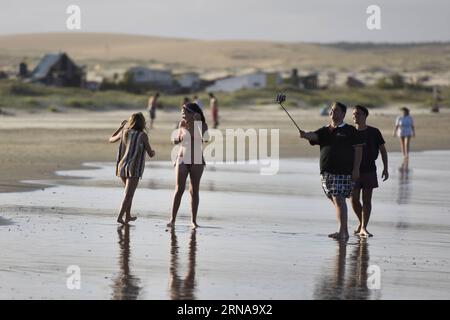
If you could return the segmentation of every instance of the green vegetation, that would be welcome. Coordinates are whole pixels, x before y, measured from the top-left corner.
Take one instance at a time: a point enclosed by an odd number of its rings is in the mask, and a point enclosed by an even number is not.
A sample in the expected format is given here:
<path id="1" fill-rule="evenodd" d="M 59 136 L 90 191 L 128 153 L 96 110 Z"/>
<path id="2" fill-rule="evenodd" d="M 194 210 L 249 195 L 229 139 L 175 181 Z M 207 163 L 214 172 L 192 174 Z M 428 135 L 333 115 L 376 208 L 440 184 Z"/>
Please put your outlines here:
<path id="1" fill-rule="evenodd" d="M 391 104 L 417 104 L 426 107 L 431 106 L 432 96 L 431 91 L 420 88 L 406 87 L 402 89 L 382 89 L 377 87 L 351 88 L 342 87 L 322 90 L 303 90 L 290 87 L 278 88 L 256 90 L 241 90 L 237 92 L 217 94 L 222 106 L 231 106 L 238 107 L 242 105 L 258 105 L 275 103 L 275 99 L 276 93 L 282 91 L 287 95 L 286 107 L 320 107 L 333 101 L 337 100 L 349 105 L 360 104 L 364 105 L 370 108 L 375 108 L 385 106 Z M 450 101 L 450 88 L 441 88 L 443 101 Z"/>
<path id="2" fill-rule="evenodd" d="M 245 105 L 261 105 L 274 103 L 276 93 L 282 91 L 287 95 L 286 107 L 318 107 L 336 100 L 351 105 L 358 103 L 374 108 L 390 104 L 415 104 L 430 107 L 432 100 L 432 95 L 429 88 L 405 86 L 398 81 L 386 81 L 385 84 L 396 84 L 392 85 L 357 88 L 336 88 L 320 90 L 303 90 L 287 86 L 276 88 L 242 90 L 231 93 L 216 93 L 221 107 L 239 107 Z M 32 84 L 9 80 L 1 80 L 0 85 L 0 108 L 5 107 L 14 109 L 31 110 L 46 110 L 52 112 L 57 112 L 64 108 L 91 110 L 132 109 L 145 109 L 150 92 L 143 94 L 136 94 L 117 90 L 93 91 L 77 88 L 69 88 L 49 87 L 37 84 Z M 179 107 L 184 97 L 194 95 L 171 95 L 161 94 L 159 108 L 170 109 L 175 109 Z M 445 87 L 440 89 L 444 106 L 450 99 L 450 87 Z M 207 106 L 208 100 L 206 92 L 196 93 Z"/>
<path id="3" fill-rule="evenodd" d="M 62 108 L 68 108 L 92 110 L 104 110 L 120 108 L 141 108 L 146 104 L 147 98 L 142 95 L 131 94 L 121 91 L 98 91 L 96 92 L 80 88 L 58 87 L 51 87 L 38 84 L 23 83 L 18 81 L 4 80 L 0 82 L 0 108 L 3 107 L 26 110 L 35 109 L 49 110 L 53 112 Z"/>

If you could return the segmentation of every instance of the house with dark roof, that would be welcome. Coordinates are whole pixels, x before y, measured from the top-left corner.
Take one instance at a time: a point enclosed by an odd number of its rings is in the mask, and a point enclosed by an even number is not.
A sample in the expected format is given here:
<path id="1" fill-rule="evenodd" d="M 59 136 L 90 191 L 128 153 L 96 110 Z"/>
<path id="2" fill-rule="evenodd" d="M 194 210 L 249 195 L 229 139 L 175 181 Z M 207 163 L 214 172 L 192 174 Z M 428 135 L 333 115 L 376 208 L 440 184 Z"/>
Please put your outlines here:
<path id="1" fill-rule="evenodd" d="M 85 79 L 85 75 L 84 68 L 76 65 L 74 61 L 70 59 L 66 53 L 58 53 L 54 54 L 46 54 L 32 72 L 30 76 L 30 81 L 42 83 L 46 85 L 65 86 L 81 87 Z"/>

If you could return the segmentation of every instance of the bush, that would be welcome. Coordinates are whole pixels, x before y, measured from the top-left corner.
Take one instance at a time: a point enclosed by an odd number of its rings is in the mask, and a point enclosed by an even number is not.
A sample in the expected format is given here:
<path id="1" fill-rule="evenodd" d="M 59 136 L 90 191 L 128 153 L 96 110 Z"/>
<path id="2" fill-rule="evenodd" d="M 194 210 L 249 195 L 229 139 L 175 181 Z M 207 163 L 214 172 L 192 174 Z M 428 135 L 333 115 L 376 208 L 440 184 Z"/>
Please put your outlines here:
<path id="1" fill-rule="evenodd" d="M 60 111 L 57 107 L 53 106 L 49 106 L 47 109 L 49 112 L 56 113 L 60 112 Z"/>
<path id="2" fill-rule="evenodd" d="M 9 93 L 13 95 L 34 96 L 38 96 L 43 95 L 43 88 L 37 87 L 33 85 L 29 84 L 21 83 L 16 83 L 11 85 L 9 89 Z"/>
<path id="3" fill-rule="evenodd" d="M 68 107 L 79 108 L 89 108 L 94 106 L 94 105 L 93 101 L 89 100 L 77 99 L 71 99 L 67 101 L 67 105 Z"/>
<path id="4" fill-rule="evenodd" d="M 104 79 L 100 85 L 99 90 L 103 91 L 110 90 L 121 90 L 122 88 L 122 86 L 120 84 Z"/>
<path id="5" fill-rule="evenodd" d="M 399 74 L 393 74 L 388 77 L 384 77 L 377 82 L 376 86 L 381 89 L 401 89 L 405 88 L 406 84 L 403 76 Z"/>
<path id="6" fill-rule="evenodd" d="M 41 106 L 41 102 L 38 100 L 34 98 L 28 97 L 24 99 L 24 102 L 29 106 L 33 107 L 37 107 Z"/>

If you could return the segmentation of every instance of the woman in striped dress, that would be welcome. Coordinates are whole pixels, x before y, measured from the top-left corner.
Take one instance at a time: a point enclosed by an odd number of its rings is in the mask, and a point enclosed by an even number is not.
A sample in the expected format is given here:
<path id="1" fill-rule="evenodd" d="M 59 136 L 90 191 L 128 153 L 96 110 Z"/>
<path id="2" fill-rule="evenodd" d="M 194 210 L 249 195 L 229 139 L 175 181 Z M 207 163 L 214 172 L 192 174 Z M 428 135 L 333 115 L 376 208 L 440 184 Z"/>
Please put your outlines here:
<path id="1" fill-rule="evenodd" d="M 154 150 L 150 147 L 148 136 L 144 131 L 146 126 L 145 118 L 142 113 L 134 113 L 128 121 L 123 121 L 121 125 L 113 134 L 108 141 L 112 143 L 120 141 L 119 149 L 116 166 L 116 175 L 121 178 L 125 186 L 125 193 L 117 221 L 122 224 L 126 224 L 131 221 L 135 221 L 136 217 L 131 217 L 131 208 L 133 197 L 139 181 L 142 177 L 145 166 L 145 152 L 152 158 L 155 154 Z M 122 219 L 125 213 L 125 220 Z"/>

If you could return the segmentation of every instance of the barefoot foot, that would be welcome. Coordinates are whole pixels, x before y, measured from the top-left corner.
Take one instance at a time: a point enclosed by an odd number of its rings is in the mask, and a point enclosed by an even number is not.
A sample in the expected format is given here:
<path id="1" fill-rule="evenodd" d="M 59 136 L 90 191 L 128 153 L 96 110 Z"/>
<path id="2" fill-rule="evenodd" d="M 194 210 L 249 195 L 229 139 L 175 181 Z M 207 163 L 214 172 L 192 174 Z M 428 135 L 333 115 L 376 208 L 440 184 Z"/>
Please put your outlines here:
<path id="1" fill-rule="evenodd" d="M 347 241 L 349 238 L 349 236 L 348 231 L 347 233 L 343 233 L 343 234 L 340 233 L 335 239 L 343 241 Z"/>
<path id="2" fill-rule="evenodd" d="M 329 234 L 328 237 L 332 238 L 336 238 L 339 234 L 338 232 L 334 232 L 336 233 Z"/>
<path id="3" fill-rule="evenodd" d="M 329 234 L 328 237 L 338 240 L 348 240 L 349 238 L 349 234 L 347 233 L 334 232 L 336 233 Z"/>
<path id="4" fill-rule="evenodd" d="M 193 222 L 191 222 L 191 228 L 193 229 L 197 229 L 199 226 L 197 223 Z"/>
<path id="5" fill-rule="evenodd" d="M 364 228 L 357 234 L 361 237 L 366 237 L 364 238 L 373 237 L 373 235 L 366 230 L 368 229 L 364 229 Z"/>
<path id="6" fill-rule="evenodd" d="M 134 221 L 136 221 L 137 217 L 133 217 L 129 216 L 131 217 L 126 217 L 125 222 L 126 223 Z"/>
<path id="7" fill-rule="evenodd" d="M 169 228 L 173 228 L 175 226 L 175 222 L 174 221 L 170 221 L 169 224 L 168 222 L 166 226 Z"/>
<path id="8" fill-rule="evenodd" d="M 354 234 L 356 235 L 360 233 L 361 229 L 361 225 L 359 225 L 357 229 L 354 230 Z"/>

